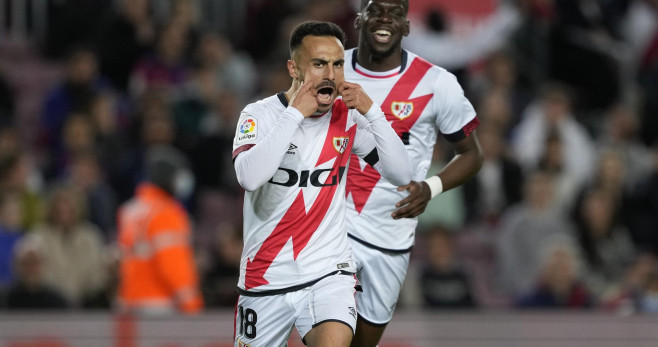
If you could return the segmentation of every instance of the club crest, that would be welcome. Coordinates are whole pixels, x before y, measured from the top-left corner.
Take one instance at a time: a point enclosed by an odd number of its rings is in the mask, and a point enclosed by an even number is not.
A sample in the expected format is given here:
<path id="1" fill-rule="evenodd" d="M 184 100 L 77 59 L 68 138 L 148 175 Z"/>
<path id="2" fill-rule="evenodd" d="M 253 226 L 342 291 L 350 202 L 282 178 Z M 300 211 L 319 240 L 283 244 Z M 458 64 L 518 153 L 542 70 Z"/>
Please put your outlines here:
<path id="1" fill-rule="evenodd" d="M 334 137 L 333 140 L 333 145 L 335 149 L 338 153 L 343 153 L 347 147 L 349 142 L 349 138 L 347 137 Z"/>
<path id="2" fill-rule="evenodd" d="M 413 103 L 411 102 L 392 102 L 391 105 L 391 113 L 399 119 L 402 120 L 410 116 L 413 112 Z"/>

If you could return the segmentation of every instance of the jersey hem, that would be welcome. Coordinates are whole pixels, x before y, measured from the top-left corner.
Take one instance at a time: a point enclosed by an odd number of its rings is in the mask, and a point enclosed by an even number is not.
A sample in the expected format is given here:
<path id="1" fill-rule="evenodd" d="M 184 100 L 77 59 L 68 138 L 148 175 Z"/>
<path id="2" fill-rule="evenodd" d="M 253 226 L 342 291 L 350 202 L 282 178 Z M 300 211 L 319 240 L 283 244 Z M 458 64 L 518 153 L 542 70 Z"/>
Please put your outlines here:
<path id="1" fill-rule="evenodd" d="M 299 290 L 305 288 L 314 284 L 327 277 L 338 274 L 343 275 L 347 275 L 351 276 L 355 275 L 355 273 L 343 270 L 337 270 L 339 271 L 334 271 L 314 280 L 302 284 L 284 288 L 268 290 L 263 291 L 259 292 L 247 291 L 241 288 L 237 287 L 237 292 L 241 295 L 253 297 L 269 296 L 283 294 Z"/>
<path id="2" fill-rule="evenodd" d="M 391 249 L 380 247 L 360 239 L 348 233 L 348 237 L 365 246 L 382 252 L 386 252 L 399 254 L 403 254 L 408 253 L 413 249 L 413 245 L 406 249 Z"/>

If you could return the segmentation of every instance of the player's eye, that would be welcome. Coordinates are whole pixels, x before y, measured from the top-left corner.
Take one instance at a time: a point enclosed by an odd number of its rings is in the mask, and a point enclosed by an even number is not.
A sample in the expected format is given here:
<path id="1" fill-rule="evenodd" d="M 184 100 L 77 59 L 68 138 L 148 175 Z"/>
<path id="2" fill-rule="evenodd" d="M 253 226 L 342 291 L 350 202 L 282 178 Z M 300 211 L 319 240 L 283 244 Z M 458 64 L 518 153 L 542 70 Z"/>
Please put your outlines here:
<path id="1" fill-rule="evenodd" d="M 316 67 L 320 67 L 324 66 L 324 63 L 320 62 L 314 62 L 313 66 Z"/>
<path id="2" fill-rule="evenodd" d="M 344 63 L 342 62 L 335 62 L 334 65 L 336 67 L 343 67 Z"/>

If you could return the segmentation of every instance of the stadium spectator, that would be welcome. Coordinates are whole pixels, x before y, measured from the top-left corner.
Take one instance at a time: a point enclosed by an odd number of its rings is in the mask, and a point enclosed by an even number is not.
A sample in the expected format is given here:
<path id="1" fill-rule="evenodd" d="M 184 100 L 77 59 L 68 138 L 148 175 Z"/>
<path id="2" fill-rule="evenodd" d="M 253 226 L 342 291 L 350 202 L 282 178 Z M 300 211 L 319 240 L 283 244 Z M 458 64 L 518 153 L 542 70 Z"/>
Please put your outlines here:
<path id="1" fill-rule="evenodd" d="M 101 231 L 87 220 L 86 207 L 79 192 L 75 186 L 59 185 L 52 187 L 46 209 L 46 214 L 44 222 L 35 226 L 26 237 L 38 239 L 43 246 L 43 274 L 45 283 L 49 286 L 62 293 L 71 306 L 80 308 L 87 298 L 96 296 L 103 289 L 107 282 L 107 275 L 104 262 L 104 247 Z"/>
<path id="2" fill-rule="evenodd" d="M 554 207 L 553 202 L 554 181 L 551 175 L 543 172 L 535 172 L 528 177 L 524 185 L 523 197 L 522 201 L 506 210 L 501 219 L 495 244 L 498 270 L 498 289 L 508 296 L 514 296 L 530 289 L 538 275 L 541 263 L 539 252 L 545 241 L 557 236 L 572 237 L 573 231 L 567 218 Z"/>
<path id="3" fill-rule="evenodd" d="M 131 73 L 129 85 L 129 91 L 132 98 L 138 100 L 147 92 L 153 91 L 162 93 L 168 98 L 172 100 L 179 98 L 185 83 L 189 80 L 191 71 L 191 66 L 185 54 L 186 50 L 190 43 L 185 31 L 172 23 L 169 23 L 159 30 L 155 47 L 152 53 L 143 55 L 136 63 Z"/>
<path id="4" fill-rule="evenodd" d="M 593 189 L 586 192 L 581 204 L 577 208 L 576 223 L 581 252 L 584 258 L 585 272 L 584 278 L 594 295 L 598 297 L 618 289 L 637 255 L 628 229 L 619 223 L 615 199 L 609 192 L 601 189 Z"/>
<path id="5" fill-rule="evenodd" d="M 468 221 L 473 224 L 484 222 L 497 223 L 502 213 L 506 211 L 508 207 L 517 203 L 521 200 L 524 175 L 520 166 L 513 157 L 509 155 L 509 151 L 505 148 L 507 144 L 499 127 L 489 122 L 485 122 L 479 127 L 478 136 L 481 144 L 484 161 L 481 171 L 471 180 L 465 183 L 463 191 Z"/>
<path id="6" fill-rule="evenodd" d="M 23 214 L 21 210 L 20 195 L 15 192 L 9 191 L 2 191 L 0 194 L 0 290 L 7 287 L 13 281 L 12 261 L 16 244 L 21 239 L 23 232 L 21 217 Z"/>
<path id="7" fill-rule="evenodd" d="M 420 284 L 424 301 L 424 307 L 448 309 L 472 308 L 476 306 L 473 296 L 469 277 L 460 266 L 452 236 L 449 231 L 438 225 L 423 237 L 427 253 L 426 263 L 420 275 Z"/>
<path id="8" fill-rule="evenodd" d="M 68 308 L 69 304 L 61 293 L 47 284 L 45 277 L 46 268 L 45 263 L 45 246 L 40 240 L 33 238 L 25 238 L 17 244 L 13 254 L 13 265 L 16 275 L 16 280 L 8 290 L 6 300 L 6 307 L 11 310 L 60 310 Z"/>
<path id="9" fill-rule="evenodd" d="M 102 78 L 98 70 L 98 58 L 92 49 L 86 46 L 77 46 L 72 48 L 67 58 L 65 77 L 50 90 L 45 99 L 39 125 L 40 135 L 39 141 L 42 150 L 57 150 L 62 146 L 61 139 L 63 127 L 67 119 L 71 114 L 88 112 L 93 98 L 96 93 L 109 87 L 107 81 Z"/>
<path id="10" fill-rule="evenodd" d="M 541 263 L 535 287 L 528 292 L 521 295 L 516 303 L 517 307 L 526 308 L 561 309 L 579 309 L 590 308 L 595 304 L 595 300 L 581 280 L 582 271 L 578 252 L 572 243 L 557 240 L 553 241 L 548 241 L 540 251 Z"/>
<path id="11" fill-rule="evenodd" d="M 152 47 L 155 41 L 156 27 L 150 11 L 149 0 L 121 0 L 115 2 L 116 6 L 113 11 L 105 11 L 104 16 L 97 25 L 95 44 L 99 53 L 102 74 L 108 78 L 114 88 L 124 92 L 128 90 L 129 76 L 137 60 Z"/>

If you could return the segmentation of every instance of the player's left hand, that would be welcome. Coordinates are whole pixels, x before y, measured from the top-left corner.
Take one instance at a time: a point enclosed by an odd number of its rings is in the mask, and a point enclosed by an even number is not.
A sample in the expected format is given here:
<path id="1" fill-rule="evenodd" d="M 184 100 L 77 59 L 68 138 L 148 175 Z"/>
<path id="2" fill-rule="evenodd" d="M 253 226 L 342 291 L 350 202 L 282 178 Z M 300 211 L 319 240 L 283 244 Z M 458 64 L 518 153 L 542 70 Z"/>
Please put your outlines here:
<path id="1" fill-rule="evenodd" d="M 398 191 L 408 190 L 409 194 L 408 196 L 396 204 L 396 209 L 392 214 L 393 219 L 412 218 L 417 216 L 424 212 L 431 197 L 431 192 L 429 187 L 426 182 L 421 181 L 421 182 L 412 181 L 408 184 L 397 188 Z"/>
<path id="2" fill-rule="evenodd" d="M 339 93 L 342 97 L 343 101 L 348 108 L 354 108 L 358 110 L 358 112 L 364 115 L 368 112 L 373 103 L 371 99 L 365 92 L 359 84 L 343 81 L 338 88 Z"/>

